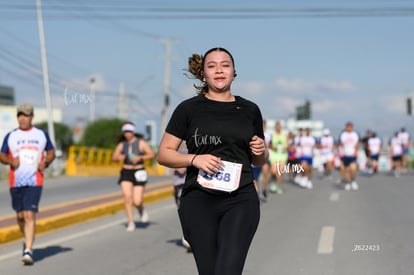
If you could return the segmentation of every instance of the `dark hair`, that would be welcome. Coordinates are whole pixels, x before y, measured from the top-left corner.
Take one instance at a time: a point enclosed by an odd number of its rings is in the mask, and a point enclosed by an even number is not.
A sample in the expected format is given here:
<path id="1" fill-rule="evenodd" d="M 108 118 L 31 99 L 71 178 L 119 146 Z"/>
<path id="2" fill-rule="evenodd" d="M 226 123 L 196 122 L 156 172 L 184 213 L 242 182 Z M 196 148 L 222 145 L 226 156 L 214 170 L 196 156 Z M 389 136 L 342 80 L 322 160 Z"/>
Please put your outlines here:
<path id="1" fill-rule="evenodd" d="M 190 78 L 197 79 L 202 83 L 199 85 L 195 84 L 193 85 L 196 89 L 197 90 L 197 94 L 205 94 L 208 92 L 208 88 L 207 84 L 204 80 L 203 71 L 204 67 L 204 63 L 206 56 L 212 52 L 217 51 L 222 51 L 226 53 L 230 56 L 232 63 L 232 64 L 235 69 L 234 59 L 230 52 L 226 49 L 221 47 L 210 48 L 204 55 L 194 54 L 188 59 L 188 67 L 187 71 L 192 75 L 185 74 L 185 75 Z M 237 75 L 235 70 L 234 73 L 234 77 L 238 76 Z"/>
<path id="2" fill-rule="evenodd" d="M 230 56 L 232 63 L 233 67 L 235 67 L 234 59 L 232 55 L 227 49 L 220 47 L 214 47 L 216 48 L 212 48 L 207 51 L 203 56 L 202 60 L 202 64 L 203 68 L 204 66 L 205 57 L 209 54 L 214 51 L 222 51 L 226 53 Z"/>

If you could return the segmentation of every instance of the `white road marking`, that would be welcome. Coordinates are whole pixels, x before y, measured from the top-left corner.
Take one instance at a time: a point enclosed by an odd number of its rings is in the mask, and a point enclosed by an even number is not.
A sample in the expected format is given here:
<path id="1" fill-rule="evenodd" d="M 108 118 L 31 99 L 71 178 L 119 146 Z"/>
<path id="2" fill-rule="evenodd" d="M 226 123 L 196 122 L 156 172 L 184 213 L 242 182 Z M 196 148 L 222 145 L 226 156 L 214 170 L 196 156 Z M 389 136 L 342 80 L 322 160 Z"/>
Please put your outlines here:
<path id="1" fill-rule="evenodd" d="M 335 233 L 335 227 L 331 226 L 323 226 L 321 230 L 317 252 L 319 254 L 332 254 L 333 250 L 334 237 Z"/>
<path id="2" fill-rule="evenodd" d="M 116 226 L 125 222 L 125 218 L 120 218 L 122 219 L 115 220 L 107 223 L 100 226 L 96 227 L 66 236 L 61 238 L 57 238 L 46 242 L 41 242 L 38 244 L 36 244 L 36 247 L 46 247 L 70 241 L 88 235 L 94 234 L 97 232 Z M 4 255 L 0 255 L 0 261 L 4 260 L 21 255 L 23 253 L 20 251 L 16 251 Z M 157 208 L 151 210 L 151 215 L 158 213 L 173 207 L 176 207 L 174 203 L 163 207 Z M 60 229 L 63 230 L 64 228 Z"/>
<path id="3" fill-rule="evenodd" d="M 329 198 L 330 201 L 335 202 L 339 200 L 339 193 L 337 192 L 332 192 Z"/>

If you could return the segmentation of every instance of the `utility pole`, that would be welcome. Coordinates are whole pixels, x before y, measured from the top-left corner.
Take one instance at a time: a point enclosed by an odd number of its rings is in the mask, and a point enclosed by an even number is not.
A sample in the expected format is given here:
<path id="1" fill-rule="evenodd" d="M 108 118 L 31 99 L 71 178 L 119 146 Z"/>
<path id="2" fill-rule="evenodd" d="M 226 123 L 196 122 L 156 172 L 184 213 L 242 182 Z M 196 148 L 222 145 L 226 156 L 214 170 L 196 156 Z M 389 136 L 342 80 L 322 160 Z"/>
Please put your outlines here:
<path id="1" fill-rule="evenodd" d="M 48 116 L 48 130 L 52 143 L 56 146 L 54 127 L 53 120 L 52 107 L 50 91 L 48 71 L 46 52 L 46 47 L 44 31 L 43 19 L 42 15 L 41 0 L 36 0 L 37 19 L 38 23 L 38 27 L 40 46 L 41 56 L 42 70 L 44 86 L 45 100 Z"/>
<path id="2" fill-rule="evenodd" d="M 167 120 L 167 113 L 169 105 L 169 100 L 170 78 L 170 70 L 171 60 L 172 44 L 174 40 L 170 38 L 166 38 L 168 39 L 165 39 L 166 45 L 165 67 L 164 80 L 164 92 L 163 103 L 163 107 L 161 111 L 161 132 L 165 131 Z"/>
<path id="3" fill-rule="evenodd" d="M 127 120 L 128 118 L 128 102 L 126 99 L 125 90 L 125 86 L 123 80 L 120 84 L 119 91 L 119 118 L 122 119 Z"/>
<path id="4" fill-rule="evenodd" d="M 90 80 L 90 90 L 91 94 L 90 105 L 89 122 L 92 123 L 95 119 L 95 103 L 96 105 L 95 98 L 95 92 L 96 94 L 95 83 L 96 81 L 94 77 L 91 77 Z"/>
<path id="5" fill-rule="evenodd" d="M 411 93 L 407 95 L 406 102 L 406 112 L 408 116 L 412 116 L 413 114 L 413 109 L 414 95 L 414 91 L 412 92 Z"/>

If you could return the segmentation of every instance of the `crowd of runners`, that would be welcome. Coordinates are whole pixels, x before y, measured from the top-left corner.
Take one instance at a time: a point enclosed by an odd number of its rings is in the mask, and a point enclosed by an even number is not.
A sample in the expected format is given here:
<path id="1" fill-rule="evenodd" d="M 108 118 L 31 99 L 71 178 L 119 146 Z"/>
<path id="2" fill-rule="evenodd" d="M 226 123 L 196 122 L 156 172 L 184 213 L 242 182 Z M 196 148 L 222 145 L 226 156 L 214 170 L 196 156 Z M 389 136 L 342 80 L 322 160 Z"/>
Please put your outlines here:
<path id="1" fill-rule="evenodd" d="M 310 128 L 300 128 L 295 131 L 284 132 L 280 121 L 276 122 L 273 130 L 269 131 L 265 120 L 264 123 L 265 138 L 270 156 L 268 161 L 263 167 L 254 167 L 256 181 L 260 198 L 265 202 L 269 192 L 283 195 L 284 189 L 283 184 L 287 180 L 292 182 L 303 188 L 313 189 L 313 177 L 315 172 L 321 177 L 333 180 L 332 174 L 335 170 L 339 171 L 340 177 L 336 180 L 345 191 L 358 190 L 357 173 L 361 172 L 372 175 L 384 170 L 391 171 L 395 178 L 407 172 L 411 140 L 410 135 L 404 127 L 394 132 L 389 140 L 381 139 L 375 131 L 367 130 L 363 137 L 355 130 L 352 122 L 347 122 L 340 134 L 336 138 L 327 127 L 322 131 L 322 135 L 318 137 L 314 136 Z"/>

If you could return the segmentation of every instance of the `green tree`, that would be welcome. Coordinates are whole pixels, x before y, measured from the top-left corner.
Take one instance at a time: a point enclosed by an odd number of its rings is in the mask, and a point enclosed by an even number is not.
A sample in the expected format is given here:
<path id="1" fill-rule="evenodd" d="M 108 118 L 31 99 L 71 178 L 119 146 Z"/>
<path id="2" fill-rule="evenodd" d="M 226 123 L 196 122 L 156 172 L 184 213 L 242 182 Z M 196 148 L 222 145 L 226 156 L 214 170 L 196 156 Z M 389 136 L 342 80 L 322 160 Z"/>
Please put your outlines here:
<path id="1" fill-rule="evenodd" d="M 56 122 L 53 123 L 54 126 L 55 138 L 56 143 L 55 146 L 60 149 L 63 151 L 61 152 L 66 152 L 70 145 L 74 144 L 73 139 L 73 132 L 71 128 L 65 124 Z M 36 127 L 43 129 L 48 132 L 48 123 L 45 121 L 35 124 Z"/>
<path id="2" fill-rule="evenodd" d="M 116 145 L 119 138 L 121 134 L 121 130 L 122 125 L 126 121 L 116 118 L 103 118 L 105 119 L 100 119 L 93 122 L 88 125 L 84 131 L 84 133 L 80 143 L 81 145 L 102 148 L 114 149 Z"/>

